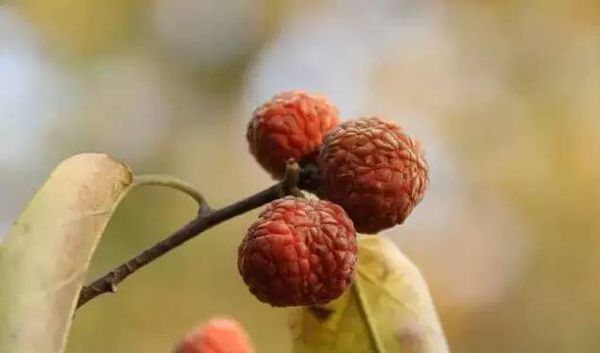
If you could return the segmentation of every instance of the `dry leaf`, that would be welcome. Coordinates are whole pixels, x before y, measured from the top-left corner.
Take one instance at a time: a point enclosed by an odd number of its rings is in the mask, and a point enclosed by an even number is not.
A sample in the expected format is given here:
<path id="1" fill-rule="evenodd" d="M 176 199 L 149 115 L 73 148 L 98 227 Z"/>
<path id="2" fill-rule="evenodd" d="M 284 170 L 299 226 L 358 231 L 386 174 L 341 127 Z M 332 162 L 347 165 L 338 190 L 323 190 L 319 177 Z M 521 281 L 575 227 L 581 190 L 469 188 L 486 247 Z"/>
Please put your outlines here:
<path id="1" fill-rule="evenodd" d="M 0 352 L 21 353 L 59 353 L 63 352 L 71 320 L 88 265 L 95 248 L 116 206 L 129 189 L 132 182 L 132 174 L 127 166 L 104 154 L 81 154 L 67 159 L 57 167 L 20 216 L 0 246 Z"/>
<path id="2" fill-rule="evenodd" d="M 291 326 L 294 339 L 294 353 L 338 352 L 343 353 L 448 353 L 448 347 L 426 284 L 419 271 L 397 248 L 392 242 L 380 236 L 364 236 L 359 239 L 359 252 L 355 283 L 341 298 L 324 306 L 299 309 L 293 313 Z"/>

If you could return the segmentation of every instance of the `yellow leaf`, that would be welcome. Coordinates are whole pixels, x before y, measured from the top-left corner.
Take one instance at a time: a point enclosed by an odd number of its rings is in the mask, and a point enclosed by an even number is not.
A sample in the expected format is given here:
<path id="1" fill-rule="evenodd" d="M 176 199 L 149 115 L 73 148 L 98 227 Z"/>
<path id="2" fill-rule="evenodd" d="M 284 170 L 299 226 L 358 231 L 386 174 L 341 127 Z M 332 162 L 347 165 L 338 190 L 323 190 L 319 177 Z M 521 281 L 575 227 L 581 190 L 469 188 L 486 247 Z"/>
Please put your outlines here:
<path id="1" fill-rule="evenodd" d="M 104 154 L 82 154 L 67 159 L 57 167 L 20 216 L 0 246 L 0 352 L 21 353 L 59 353 L 63 351 L 71 320 L 88 265 L 95 248 L 116 206 L 132 185 L 132 174 L 127 166 Z"/>
<path id="2" fill-rule="evenodd" d="M 336 353 L 444 353 L 448 352 L 447 344 L 426 284 L 416 266 L 402 254 L 392 242 L 380 236 L 364 236 L 359 239 L 358 261 L 355 281 L 352 287 L 342 297 L 324 306 L 299 309 L 292 314 L 291 328 L 294 339 L 294 353 L 300 353 Z"/>

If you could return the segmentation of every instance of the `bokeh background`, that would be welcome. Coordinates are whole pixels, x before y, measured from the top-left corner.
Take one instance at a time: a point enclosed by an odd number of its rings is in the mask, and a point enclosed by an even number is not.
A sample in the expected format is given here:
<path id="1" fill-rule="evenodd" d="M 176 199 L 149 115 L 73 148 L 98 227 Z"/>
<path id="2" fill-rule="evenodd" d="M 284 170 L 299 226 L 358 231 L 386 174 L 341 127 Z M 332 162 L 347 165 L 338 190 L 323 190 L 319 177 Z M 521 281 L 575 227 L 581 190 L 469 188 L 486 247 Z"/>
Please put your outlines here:
<path id="1" fill-rule="evenodd" d="M 56 164 L 78 152 L 106 152 L 128 162 L 136 173 L 170 173 L 195 183 L 216 207 L 250 194 L 272 183 L 246 151 L 245 125 L 253 108 L 279 91 L 300 88 L 325 94 L 338 104 L 344 117 L 378 114 L 396 120 L 424 144 L 431 167 L 431 188 L 405 225 L 386 232 L 422 270 L 430 286 L 453 352 L 595 352 L 600 350 L 600 6 L 598 0 L 359 0 L 355 1 L 247 0 L 26 0 L 0 3 L 0 232 L 4 233 Z M 246 325 L 260 352 L 286 353 L 291 349 L 286 310 L 271 308 L 256 301 L 243 286 L 235 267 L 236 247 L 256 211 L 217 227 L 133 276 L 119 287 L 119 294 L 98 299 L 76 314 L 68 353 L 168 352 L 187 329 L 215 314 L 233 315 Z M 89 274 L 94 277 L 159 239 L 193 216 L 195 207 L 186 197 L 165 189 L 147 188 L 128 196 L 109 226 Z"/>

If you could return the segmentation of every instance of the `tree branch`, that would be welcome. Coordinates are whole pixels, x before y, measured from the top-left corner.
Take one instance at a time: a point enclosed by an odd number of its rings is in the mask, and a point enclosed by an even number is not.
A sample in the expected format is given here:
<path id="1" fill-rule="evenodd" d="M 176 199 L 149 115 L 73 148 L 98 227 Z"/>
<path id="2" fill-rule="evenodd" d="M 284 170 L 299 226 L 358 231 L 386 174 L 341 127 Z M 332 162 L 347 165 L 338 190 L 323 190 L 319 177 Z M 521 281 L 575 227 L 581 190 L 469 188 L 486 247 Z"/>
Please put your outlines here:
<path id="1" fill-rule="evenodd" d="M 117 285 L 138 270 L 187 241 L 218 224 L 245 213 L 286 195 L 296 195 L 300 193 L 299 188 L 310 191 L 315 191 L 319 183 L 316 167 L 308 165 L 301 170 L 295 161 L 289 161 L 286 170 L 286 175 L 283 181 L 253 195 L 223 208 L 216 210 L 211 210 L 207 207 L 203 197 L 198 196 L 197 200 L 202 200 L 197 217 L 170 235 L 94 281 L 88 285 L 84 286 L 81 290 L 77 306 L 79 308 L 99 295 L 109 292 L 115 293 Z"/>

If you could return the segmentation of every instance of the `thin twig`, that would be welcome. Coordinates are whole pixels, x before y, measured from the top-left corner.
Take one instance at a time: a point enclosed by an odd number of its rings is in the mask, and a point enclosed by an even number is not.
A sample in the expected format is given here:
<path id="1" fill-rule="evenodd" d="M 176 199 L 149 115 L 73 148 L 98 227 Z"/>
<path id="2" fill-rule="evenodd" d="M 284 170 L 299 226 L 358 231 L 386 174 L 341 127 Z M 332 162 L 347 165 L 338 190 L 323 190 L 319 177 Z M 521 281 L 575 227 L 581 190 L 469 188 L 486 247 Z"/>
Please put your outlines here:
<path id="1" fill-rule="evenodd" d="M 82 288 L 77 305 L 78 308 L 101 294 L 116 291 L 116 286 L 136 271 L 189 240 L 220 223 L 252 210 L 278 198 L 299 192 L 298 187 L 312 191 L 318 183 L 318 179 L 315 174 L 315 169 L 310 167 L 300 170 L 296 162 L 290 161 L 287 166 L 286 175 L 283 181 L 253 195 L 223 208 L 216 210 L 207 209 L 198 213 L 197 217 L 173 233 L 91 283 Z M 201 208 L 205 205 L 204 198 L 200 196 Z"/>

